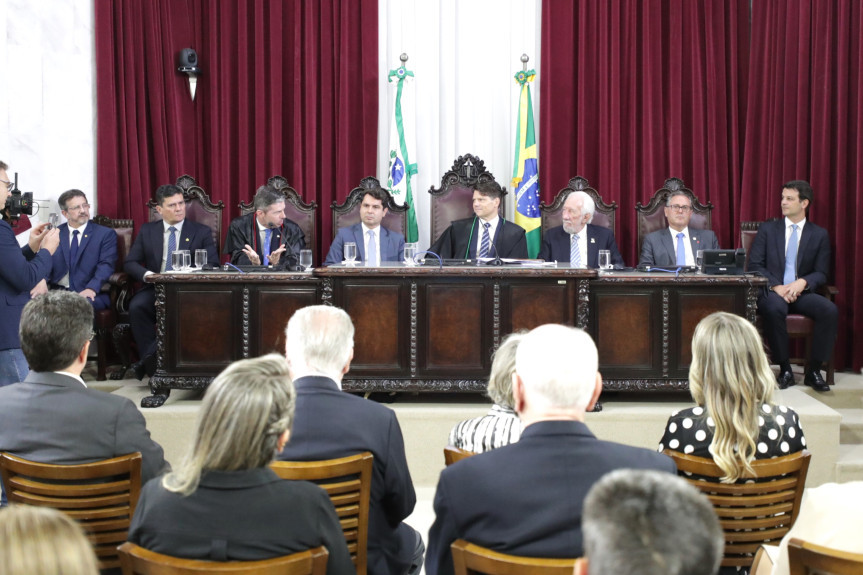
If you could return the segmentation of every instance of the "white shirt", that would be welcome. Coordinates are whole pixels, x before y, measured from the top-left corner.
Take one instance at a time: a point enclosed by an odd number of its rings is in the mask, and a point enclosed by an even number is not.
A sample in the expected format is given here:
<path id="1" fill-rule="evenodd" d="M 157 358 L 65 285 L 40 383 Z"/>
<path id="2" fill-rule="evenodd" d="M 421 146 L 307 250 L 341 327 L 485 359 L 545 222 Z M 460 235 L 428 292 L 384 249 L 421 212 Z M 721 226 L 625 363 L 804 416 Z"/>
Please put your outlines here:
<path id="1" fill-rule="evenodd" d="M 69 247 L 71 251 L 72 242 L 74 238 L 74 231 L 78 230 L 79 234 L 78 233 L 79 249 L 84 237 L 84 233 L 87 227 L 88 223 L 86 221 L 83 225 L 78 228 L 74 228 L 70 225 L 68 226 L 69 232 Z M 71 269 L 56 283 L 59 285 L 68 288 L 70 287 L 69 273 Z"/>
<path id="2" fill-rule="evenodd" d="M 575 236 L 578 236 L 578 246 L 581 263 L 581 268 L 588 268 L 588 246 L 587 227 L 586 225 L 576 234 L 570 234 L 570 254 L 573 240 L 574 241 Z M 572 266 L 574 262 L 570 261 L 570 265 Z"/>
<path id="3" fill-rule="evenodd" d="M 692 252 L 691 243 L 689 235 L 688 226 L 679 232 L 670 227 L 668 229 L 672 237 L 672 241 L 675 252 L 675 257 L 676 259 L 678 237 L 677 239 L 678 232 L 685 234 L 683 238 L 685 254 L 685 265 L 690 266 L 695 266 L 695 258 Z"/>
<path id="4" fill-rule="evenodd" d="M 369 252 L 368 248 L 369 240 L 369 232 L 371 231 L 375 237 L 376 247 L 376 261 L 379 265 L 381 263 L 380 250 L 380 226 L 373 229 L 368 227 L 363 223 L 361 223 L 364 241 L 364 249 L 363 253 L 366 254 L 366 261 L 369 261 Z"/>
<path id="5" fill-rule="evenodd" d="M 477 217 L 477 223 L 475 226 L 474 233 L 475 239 L 471 241 L 472 246 L 476 246 L 474 250 L 478 258 L 485 228 L 484 224 L 489 222 L 490 226 L 488 229 L 490 241 L 489 249 L 487 257 L 491 258 L 495 258 L 499 255 L 497 252 L 497 245 L 493 246 L 495 238 L 496 229 L 500 221 L 499 216 L 495 215 L 493 219 L 487 222 Z"/>
<path id="6" fill-rule="evenodd" d="M 785 253 L 787 253 L 788 243 L 791 237 L 793 231 L 792 229 L 792 225 L 798 225 L 797 234 L 798 252 L 799 250 L 799 243 L 802 236 L 802 231 L 804 226 L 806 222 L 805 216 L 801 221 L 796 223 L 796 224 L 786 217 L 784 221 L 785 225 Z"/>

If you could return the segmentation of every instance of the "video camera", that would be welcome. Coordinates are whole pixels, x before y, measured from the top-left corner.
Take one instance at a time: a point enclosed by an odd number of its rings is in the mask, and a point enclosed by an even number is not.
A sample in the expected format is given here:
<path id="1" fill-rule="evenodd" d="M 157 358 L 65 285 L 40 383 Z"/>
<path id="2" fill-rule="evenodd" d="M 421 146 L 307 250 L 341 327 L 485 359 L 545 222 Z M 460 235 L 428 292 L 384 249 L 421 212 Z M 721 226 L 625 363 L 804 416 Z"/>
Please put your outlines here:
<path id="1" fill-rule="evenodd" d="M 14 178 L 14 183 L 6 202 L 6 207 L 8 216 L 11 220 L 16 221 L 20 218 L 22 214 L 30 216 L 33 215 L 33 192 L 21 192 L 18 187 L 18 175 L 16 171 Z"/>

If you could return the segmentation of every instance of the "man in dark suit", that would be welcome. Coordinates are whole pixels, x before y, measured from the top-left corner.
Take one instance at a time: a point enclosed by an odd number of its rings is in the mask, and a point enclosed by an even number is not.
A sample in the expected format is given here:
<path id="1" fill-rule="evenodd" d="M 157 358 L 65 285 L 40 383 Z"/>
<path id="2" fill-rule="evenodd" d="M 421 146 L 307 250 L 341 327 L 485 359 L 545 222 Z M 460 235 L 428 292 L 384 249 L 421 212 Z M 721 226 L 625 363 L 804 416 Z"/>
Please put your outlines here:
<path id="1" fill-rule="evenodd" d="M 782 220 L 768 221 L 760 226 L 750 252 L 749 271 L 759 272 L 769 280 L 769 286 L 759 297 L 757 304 L 763 323 L 763 332 L 771 351 L 772 359 L 780 368 L 778 383 L 781 390 L 795 384 L 789 360 L 789 348 L 786 320 L 788 313 L 799 313 L 814 320 L 814 333 L 810 355 L 810 361 L 805 370 L 804 383 L 817 391 L 829 391 L 820 371 L 822 366 L 832 355 L 837 332 L 838 312 L 834 302 L 814 292 L 826 283 L 830 267 L 830 241 L 826 230 L 807 220 L 806 216 L 813 197 L 812 187 L 802 179 L 784 183 L 781 200 Z"/>
<path id="2" fill-rule="evenodd" d="M 677 190 L 669 194 L 664 211 L 670 227 L 650 233 L 644 237 L 639 264 L 656 267 L 696 266 L 696 256 L 698 250 L 720 249 L 718 241 L 714 233 L 709 230 L 692 230 L 688 228 L 692 213 L 691 199 L 685 192 Z"/>
<path id="3" fill-rule="evenodd" d="M 576 191 L 569 194 L 564 203 L 562 213 L 563 225 L 552 228 L 543 234 L 542 242 L 538 258 L 546 261 L 569 262 L 572 267 L 591 268 L 599 268 L 598 255 L 599 250 L 609 250 L 611 255 L 611 264 L 616 267 L 624 267 L 624 261 L 616 245 L 613 232 L 606 228 L 590 224 L 595 212 L 595 201 L 584 191 Z"/>
<path id="4" fill-rule="evenodd" d="M 142 453 L 142 478 L 144 482 L 171 468 L 165 461 L 162 448 L 152 440 L 141 413 L 129 399 L 101 391 L 88 389 L 80 375 L 86 363 L 92 332 L 94 313 L 92 306 L 77 294 L 57 290 L 37 297 L 25 306 L 21 319 L 21 346 L 32 371 L 22 382 L 0 388 L 0 450 L 37 462 L 60 464 L 75 464 L 91 462 L 136 452 Z"/>
<path id="5" fill-rule="evenodd" d="M 28 244 L 21 248 L 9 223 L 2 219 L 0 223 L 0 285 L 0 386 L 8 385 L 22 380 L 28 374 L 28 365 L 21 348 L 18 331 L 22 311 L 25 305 L 30 299 L 30 291 L 51 272 L 51 259 L 59 244 L 59 232 L 55 230 L 47 230 L 48 224 L 42 224 L 31 229 Z M 4 210 L 7 199 L 14 185 L 10 180 L 7 174 L 8 165 L 0 160 L 0 211 Z"/>
<path id="6" fill-rule="evenodd" d="M 458 538 L 508 554 L 539 557 L 578 557 L 583 554 L 581 520 L 584 498 L 593 484 L 609 471 L 622 468 L 649 469 L 675 473 L 676 469 L 671 459 L 654 451 L 598 440 L 584 424 L 585 411 L 592 409 L 602 389 L 597 349 L 590 337 L 583 330 L 557 325 L 545 325 L 532 330 L 522 339 L 516 354 L 516 370 L 513 376 L 513 400 L 523 428 L 518 442 L 467 458 L 446 468 L 441 474 L 434 500 L 435 520 L 430 530 L 425 570 L 428 575 L 453 574 L 453 563 L 450 546 Z"/>
<path id="7" fill-rule="evenodd" d="M 498 213 L 503 191 L 495 181 L 478 183 L 473 193 L 473 204 L 474 217 L 454 221 L 428 249 L 446 259 L 504 258 L 527 259 L 528 255 L 524 228 L 499 217 Z"/>
<path id="8" fill-rule="evenodd" d="M 110 295 L 101 292 L 101 287 L 115 271 L 117 255 L 117 236 L 115 230 L 90 222 L 89 205 L 85 195 L 81 190 L 73 189 L 63 193 L 58 200 L 61 211 L 67 222 L 59 226 L 60 240 L 60 249 L 55 252 L 52 261 L 52 268 L 49 280 L 52 289 L 63 289 L 75 292 L 88 299 L 96 310 L 106 309 L 110 304 Z"/>
<path id="9" fill-rule="evenodd" d="M 285 217 L 285 196 L 270 185 L 263 185 L 257 191 L 253 202 L 254 212 L 238 217 L 231 222 L 227 234 L 224 253 L 231 255 L 231 263 L 235 265 L 278 265 L 283 257 L 289 265 L 298 265 L 300 250 L 305 247 L 304 233 L 298 225 Z"/>
<path id="10" fill-rule="evenodd" d="M 290 318 L 286 331 L 286 355 L 297 394 L 295 418 L 291 439 L 277 459 L 283 460 L 306 461 L 332 459 L 369 451 L 374 457 L 370 504 L 368 544 L 368 574 L 394 574 L 417 573 L 421 569 L 424 546 L 420 534 L 402 521 L 414 510 L 416 496 L 407 465 L 403 437 L 394 411 L 381 405 L 341 391 L 341 378 L 348 372 L 353 355 L 354 329 L 350 318 L 343 310 L 329 306 L 311 306 L 299 310 Z"/>
<path id="11" fill-rule="evenodd" d="M 125 261 L 124 269 L 135 281 L 146 282 L 146 276 L 155 273 L 160 273 L 172 270 L 171 253 L 177 250 L 188 250 L 193 253 L 198 249 L 207 249 L 208 262 L 218 262 L 218 255 L 210 228 L 202 224 L 185 220 L 185 200 L 181 189 L 175 185 L 162 185 L 156 191 L 157 209 L 163 220 L 145 223 L 138 234 Z M 151 376 L 155 373 L 156 330 L 155 290 L 152 284 L 145 283 L 143 288 L 132 297 L 129 310 L 131 327 L 141 359 L 135 366 L 135 376 L 140 380 L 145 374 Z"/>
<path id="12" fill-rule="evenodd" d="M 357 257 L 368 266 L 374 267 L 385 261 L 401 261 L 403 257 L 405 239 L 403 235 L 381 226 L 381 222 L 388 212 L 384 204 L 387 198 L 386 192 L 380 188 L 368 190 L 363 197 L 360 208 L 361 222 L 348 227 L 340 228 L 330 248 L 324 263 L 328 265 L 341 263 L 344 259 L 344 243 L 353 242 L 357 247 Z"/>

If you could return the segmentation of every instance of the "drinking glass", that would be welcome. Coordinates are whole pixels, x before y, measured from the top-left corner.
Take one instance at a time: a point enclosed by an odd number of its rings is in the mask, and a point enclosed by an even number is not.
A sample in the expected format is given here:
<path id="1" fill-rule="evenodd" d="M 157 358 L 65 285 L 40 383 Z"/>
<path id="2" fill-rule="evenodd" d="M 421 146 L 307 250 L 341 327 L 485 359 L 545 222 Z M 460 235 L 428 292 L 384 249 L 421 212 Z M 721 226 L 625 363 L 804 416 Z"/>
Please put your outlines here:
<path id="1" fill-rule="evenodd" d="M 206 249 L 199 249 L 195 251 L 195 266 L 201 271 L 207 263 L 207 253 Z"/>
<path id="2" fill-rule="evenodd" d="M 608 269 L 612 269 L 611 259 L 611 255 L 610 250 L 599 250 L 598 255 L 598 262 L 599 268 L 604 270 Z"/>
<path id="3" fill-rule="evenodd" d="M 417 262 L 415 260 L 417 253 L 417 243 L 405 243 L 404 248 L 404 261 L 405 265 L 412 266 L 417 265 Z"/>
<path id="4" fill-rule="evenodd" d="M 345 262 L 349 265 L 354 265 L 357 255 L 357 248 L 356 243 L 352 242 L 346 242 L 344 245 L 344 254 Z"/>
<path id="5" fill-rule="evenodd" d="M 703 273 L 703 250 L 697 250 L 696 253 L 696 260 L 697 272 L 699 273 Z"/>
<path id="6" fill-rule="evenodd" d="M 182 271 L 184 256 L 182 250 L 177 250 L 171 253 L 171 257 L 172 267 L 172 271 Z"/>
<path id="7" fill-rule="evenodd" d="M 191 268 L 191 254 L 190 250 L 182 250 L 183 256 L 183 271 L 189 271 Z"/>
<path id="8" fill-rule="evenodd" d="M 300 249 L 299 263 L 303 268 L 304 271 L 309 270 L 312 266 L 312 250 L 308 249 Z"/>

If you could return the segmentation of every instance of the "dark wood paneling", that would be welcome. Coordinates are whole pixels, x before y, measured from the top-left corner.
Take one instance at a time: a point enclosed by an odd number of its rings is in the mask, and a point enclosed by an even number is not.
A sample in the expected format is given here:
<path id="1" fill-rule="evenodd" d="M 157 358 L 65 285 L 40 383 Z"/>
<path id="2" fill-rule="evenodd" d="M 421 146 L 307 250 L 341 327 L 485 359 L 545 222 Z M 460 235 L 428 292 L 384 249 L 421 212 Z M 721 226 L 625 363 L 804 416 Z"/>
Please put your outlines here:
<path id="1" fill-rule="evenodd" d="M 660 335 L 659 323 L 656 317 L 657 300 L 656 293 L 649 290 L 627 289 L 611 289 L 592 294 L 592 303 L 597 309 L 602 308 L 602 313 L 593 313 L 591 320 L 593 335 L 599 351 L 599 361 L 603 375 L 609 377 L 622 370 L 629 371 L 653 370 L 657 368 L 657 350 L 659 343 L 657 339 Z"/>
<path id="2" fill-rule="evenodd" d="M 529 330 L 548 323 L 560 323 L 568 325 L 575 325 L 575 280 L 537 279 L 533 281 L 515 281 L 503 283 L 501 287 L 503 294 L 503 308 L 511 311 L 503 315 L 503 335 L 522 330 Z"/>
<path id="3" fill-rule="evenodd" d="M 358 281 L 345 281 L 341 286 L 337 298 L 341 306 L 351 316 L 355 328 L 354 357 L 351 367 L 352 371 L 379 374 L 398 372 L 406 368 L 406 355 L 404 351 L 408 343 L 407 324 L 407 309 L 403 302 L 403 294 L 405 287 L 404 282 Z"/>
<path id="4" fill-rule="evenodd" d="M 249 356 L 255 357 L 271 353 L 285 354 L 285 329 L 288 321 L 295 311 L 307 306 L 314 305 L 318 302 L 316 286 L 282 286 L 262 284 L 258 286 L 253 286 L 250 290 L 250 327 L 251 333 Z"/>
<path id="5" fill-rule="evenodd" d="M 197 286 L 179 290 L 175 284 L 169 292 L 168 302 L 169 308 L 175 311 L 173 322 L 169 323 L 169 332 L 172 328 L 176 336 L 168 349 L 169 357 L 173 356 L 173 363 L 178 369 L 189 368 L 204 370 L 215 368 L 220 371 L 221 367 L 240 357 L 240 349 L 235 339 L 241 332 L 241 314 L 236 313 L 235 300 L 239 294 L 228 286 Z"/>
<path id="6" fill-rule="evenodd" d="M 420 362 L 424 371 L 431 375 L 451 375 L 458 377 L 487 376 L 489 346 L 486 335 L 491 324 L 490 314 L 486 313 L 486 290 L 488 286 L 481 280 L 468 283 L 434 282 L 422 282 L 420 307 L 424 312 L 424 325 L 419 332 L 430 336 L 420 339 Z"/>
<path id="7" fill-rule="evenodd" d="M 679 350 L 679 356 L 677 362 L 680 377 L 688 377 L 688 370 L 692 360 L 691 341 L 697 324 L 705 317 L 719 310 L 732 312 L 743 315 L 742 298 L 732 291 L 727 290 L 685 288 L 675 292 L 675 305 L 674 315 L 680 318 L 679 322 L 673 325 L 671 350 Z"/>

